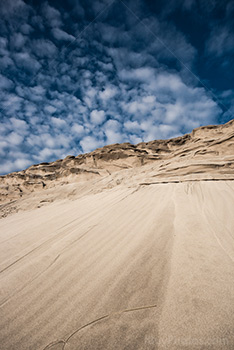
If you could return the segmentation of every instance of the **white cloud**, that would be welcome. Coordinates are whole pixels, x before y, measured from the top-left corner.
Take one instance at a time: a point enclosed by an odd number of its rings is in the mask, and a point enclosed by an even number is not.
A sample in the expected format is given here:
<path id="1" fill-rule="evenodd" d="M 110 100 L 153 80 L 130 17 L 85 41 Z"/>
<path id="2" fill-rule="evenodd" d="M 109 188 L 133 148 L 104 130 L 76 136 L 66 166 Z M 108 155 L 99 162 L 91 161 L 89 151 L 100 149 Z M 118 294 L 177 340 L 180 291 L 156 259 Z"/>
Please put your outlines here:
<path id="1" fill-rule="evenodd" d="M 97 140 L 96 137 L 92 136 L 85 136 L 80 142 L 80 144 L 84 153 L 86 153 L 95 150 L 97 148 L 102 146 L 103 144 L 103 140 Z"/>
<path id="2" fill-rule="evenodd" d="M 23 13 L 27 11 L 28 7 L 23 0 L 13 0 L 15 1 L 9 0 L 3 0 L 1 1 L 0 2 L 0 12 L 5 16 L 10 16 L 14 14 Z"/>
<path id="3" fill-rule="evenodd" d="M 8 39 L 6 38 L 0 37 L 0 55 L 4 56 L 8 56 L 9 54 L 8 48 L 7 47 L 8 43 Z"/>
<path id="4" fill-rule="evenodd" d="M 6 48 L 7 46 L 8 42 L 7 38 L 1 37 L 0 38 L 0 48 Z"/>
<path id="5" fill-rule="evenodd" d="M 16 91 L 18 95 L 18 96 L 23 97 L 25 102 L 27 101 L 31 101 L 26 103 L 27 106 L 28 104 L 28 103 L 32 104 L 31 100 L 32 101 L 36 103 L 42 102 L 45 98 L 45 94 L 46 90 L 41 85 L 37 85 L 29 88 L 23 85 L 18 84 L 18 86 L 16 86 Z"/>
<path id="6" fill-rule="evenodd" d="M 124 141 L 124 137 L 122 133 L 120 132 L 116 132 L 112 130 L 106 130 L 105 133 L 107 140 L 106 144 L 122 143 Z"/>
<path id="7" fill-rule="evenodd" d="M 124 136 L 121 131 L 121 125 L 118 121 L 111 119 L 106 122 L 104 126 L 104 130 L 106 137 L 107 141 L 106 142 L 107 144 L 120 143 L 124 141 Z"/>
<path id="8" fill-rule="evenodd" d="M 117 93 L 117 89 L 114 87 L 107 87 L 105 90 L 100 92 L 99 95 L 101 99 L 105 101 L 110 99 L 114 97 Z"/>
<path id="9" fill-rule="evenodd" d="M 25 158 L 20 158 L 22 159 L 17 159 L 13 161 L 11 160 L 12 161 L 7 160 L 4 164 L 0 164 L 0 173 L 2 174 L 6 174 L 15 171 L 24 169 L 30 165 L 31 165 L 32 162 L 29 159 Z"/>
<path id="10" fill-rule="evenodd" d="M 124 123 L 124 128 L 129 132 L 134 133 L 138 133 L 141 129 L 141 128 L 138 122 L 137 121 L 133 121 L 129 120 Z"/>
<path id="11" fill-rule="evenodd" d="M 32 117 L 35 117 L 35 115 L 37 112 L 37 108 L 35 104 L 33 103 L 29 103 L 31 104 L 26 104 L 25 109 L 25 115 L 26 117 L 30 117 L 30 122 L 32 125 Z"/>
<path id="12" fill-rule="evenodd" d="M 12 47 L 17 50 L 21 50 L 25 45 L 27 38 L 27 37 L 23 35 L 19 32 L 20 33 L 14 33 L 11 37 L 10 41 L 11 43 L 11 47 Z"/>
<path id="13" fill-rule="evenodd" d="M 76 123 L 74 123 L 72 127 L 72 132 L 73 132 L 78 135 L 83 135 L 84 131 L 84 129 L 83 125 L 80 125 Z"/>
<path id="14" fill-rule="evenodd" d="M 22 143 L 24 138 L 22 136 L 15 132 L 11 132 L 6 138 L 7 141 L 12 145 L 18 145 Z"/>
<path id="15" fill-rule="evenodd" d="M 2 56 L 4 57 L 0 57 L 0 64 L 3 70 L 4 69 L 5 69 L 9 67 L 13 67 L 14 66 L 14 62 L 13 61 L 10 57 L 6 56 Z"/>
<path id="16" fill-rule="evenodd" d="M 177 74 L 170 74 L 166 72 L 165 73 L 161 73 L 157 75 L 155 80 L 152 82 L 151 83 L 151 87 L 153 88 L 160 89 L 164 89 L 176 91 L 180 92 L 182 88 L 183 89 L 186 88 L 179 75 Z"/>
<path id="17" fill-rule="evenodd" d="M 145 67 L 141 68 L 133 69 L 130 70 L 124 69 L 119 72 L 119 76 L 121 80 L 126 81 L 137 81 L 145 83 L 152 80 L 155 74 L 155 70 L 149 67 Z"/>
<path id="18" fill-rule="evenodd" d="M 135 144 L 137 144 L 143 142 L 142 138 L 135 135 L 130 134 L 129 137 L 129 139 L 130 143 Z"/>
<path id="19" fill-rule="evenodd" d="M 59 11 L 53 7 L 51 6 L 46 2 L 42 4 L 42 13 L 47 21 L 47 24 L 51 27 L 58 27 L 62 25 L 61 15 Z"/>
<path id="20" fill-rule="evenodd" d="M 49 148 L 45 147 L 47 148 L 42 149 L 39 153 L 37 157 L 35 157 L 37 160 L 41 162 L 51 157 L 55 157 L 59 158 L 61 153 L 61 149 L 53 149 Z"/>
<path id="21" fill-rule="evenodd" d="M 45 88 L 43 88 L 43 87 L 39 85 L 31 88 L 32 93 L 39 95 L 44 95 L 45 93 Z"/>
<path id="22" fill-rule="evenodd" d="M 13 118 L 10 118 L 11 123 L 14 129 L 15 130 L 19 132 L 21 133 L 19 134 L 24 134 L 28 132 L 29 127 L 27 123 L 23 120 L 12 117 Z"/>
<path id="23" fill-rule="evenodd" d="M 156 97 L 152 95 L 147 96 L 143 97 L 142 101 L 144 102 L 142 103 L 150 104 L 154 104 L 156 100 Z"/>
<path id="24" fill-rule="evenodd" d="M 48 105 L 44 107 L 45 112 L 50 113 L 48 114 L 52 114 L 56 112 L 56 108 L 50 105 Z M 57 119 L 56 117 L 55 119 Z"/>
<path id="25" fill-rule="evenodd" d="M 59 128 L 62 128 L 66 126 L 66 124 L 65 120 L 59 118 L 53 117 L 51 117 L 51 120 L 54 125 Z"/>
<path id="26" fill-rule="evenodd" d="M 30 72 L 37 71 L 41 68 L 41 64 L 36 60 L 27 52 L 19 52 L 21 53 L 17 53 L 13 56 L 16 63 L 19 68 L 22 68 Z"/>
<path id="27" fill-rule="evenodd" d="M 106 113 L 102 110 L 93 110 L 90 115 L 91 122 L 95 124 L 96 125 L 102 124 L 105 120 L 106 119 L 105 114 Z"/>
<path id="28" fill-rule="evenodd" d="M 67 134 L 67 131 L 65 134 L 61 132 L 60 134 L 57 130 L 56 133 L 52 134 L 48 132 L 43 133 L 42 129 L 40 135 L 30 135 L 27 139 L 27 143 L 31 146 L 36 146 L 40 148 L 41 149 L 45 147 L 51 150 L 51 152 L 56 149 L 63 148 L 61 147 L 68 148 L 70 145 L 70 135 Z"/>
<path id="29" fill-rule="evenodd" d="M 21 32 L 25 35 L 29 35 L 32 31 L 33 33 L 33 29 L 29 24 L 25 23 L 23 25 L 22 24 L 20 28 Z"/>
<path id="30" fill-rule="evenodd" d="M 9 94 L 5 97 L 5 101 L 2 103 L 4 110 L 5 113 L 7 113 L 7 115 L 13 115 L 19 110 L 20 110 L 23 100 L 23 99 L 16 95 L 12 93 L 10 94 Z"/>
<path id="31" fill-rule="evenodd" d="M 62 30 L 58 28 L 54 28 L 52 29 L 52 33 L 54 37 L 54 38 L 60 41 L 71 41 L 75 40 L 75 37 Z"/>
<path id="32" fill-rule="evenodd" d="M 25 158 L 23 158 L 15 160 L 14 164 L 14 168 L 15 167 L 18 169 L 24 169 L 30 165 L 31 165 L 31 161 L 30 160 Z"/>
<path id="33" fill-rule="evenodd" d="M 183 105 L 179 102 L 174 104 L 169 104 L 165 106 L 166 108 L 165 121 L 169 123 L 173 123 L 181 117 L 183 116 L 186 111 L 185 109 L 186 109 L 185 105 Z"/>
<path id="34" fill-rule="evenodd" d="M 147 115 L 150 111 L 151 112 L 154 107 L 156 103 L 156 97 L 151 95 L 149 96 L 135 96 L 135 99 L 136 100 L 125 103 L 124 101 L 122 104 L 123 109 L 129 113 L 129 114 L 136 115 L 138 114 L 139 117 L 143 115 Z"/>
<path id="35" fill-rule="evenodd" d="M 221 28 L 215 28 L 212 32 L 206 44 L 207 51 L 210 55 L 211 54 L 215 55 L 219 57 L 226 55 L 224 54 L 232 53 L 233 51 L 234 34 L 233 33 L 228 27 L 223 27 Z"/>
<path id="36" fill-rule="evenodd" d="M 57 53 L 57 47 L 50 41 L 49 40 L 37 39 L 32 42 L 32 49 L 35 55 L 39 57 L 54 57 Z"/>
<path id="37" fill-rule="evenodd" d="M 11 89 L 14 85 L 12 81 L 6 77 L 0 74 L 0 89 L 4 89 L 7 90 Z"/>
<path id="38" fill-rule="evenodd" d="M 92 84 L 90 79 L 86 79 L 84 82 L 84 88 L 86 88 L 87 92 L 86 90 L 85 95 L 83 99 L 86 105 L 90 108 L 94 108 L 94 107 L 96 104 L 97 90 L 90 86 L 92 85 Z"/>

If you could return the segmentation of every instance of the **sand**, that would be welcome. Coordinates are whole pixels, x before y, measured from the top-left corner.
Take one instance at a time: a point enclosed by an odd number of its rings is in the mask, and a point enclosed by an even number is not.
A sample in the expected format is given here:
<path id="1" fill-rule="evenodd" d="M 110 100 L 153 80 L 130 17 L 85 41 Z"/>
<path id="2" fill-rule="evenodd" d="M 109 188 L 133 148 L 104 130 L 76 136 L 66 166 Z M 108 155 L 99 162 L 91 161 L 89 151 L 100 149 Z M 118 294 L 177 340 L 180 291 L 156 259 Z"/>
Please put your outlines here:
<path id="1" fill-rule="evenodd" d="M 234 242 L 233 235 L 234 181 L 217 182 L 206 182 L 143 186 L 136 192 L 127 194 L 120 188 L 85 196 L 81 199 L 66 203 L 55 203 L 46 207 L 16 214 L 0 221 L 1 240 L 0 253 L 1 310 L 0 331 L 1 348 L 5 350 L 40 349 L 90 349 L 231 349 L 234 344 Z"/>
<path id="2" fill-rule="evenodd" d="M 187 173 L 158 175 L 159 164 L 152 163 L 115 172 L 87 180 L 76 182 L 69 180 L 67 184 L 58 183 L 45 190 L 39 189 L 18 199 L 14 203 L 18 212 L 10 211 L 0 222 L 0 348 L 6 350 L 50 350 L 157 349 L 179 350 L 184 349 L 196 349 L 229 350 L 234 348 L 234 182 L 229 167 L 226 173 L 213 168 L 202 173 L 195 173 L 193 165 L 195 161 L 204 165 L 211 161 L 204 158 L 187 161 Z M 170 162 L 168 169 L 178 167 L 178 162 Z M 219 153 L 220 163 L 226 160 Z"/>

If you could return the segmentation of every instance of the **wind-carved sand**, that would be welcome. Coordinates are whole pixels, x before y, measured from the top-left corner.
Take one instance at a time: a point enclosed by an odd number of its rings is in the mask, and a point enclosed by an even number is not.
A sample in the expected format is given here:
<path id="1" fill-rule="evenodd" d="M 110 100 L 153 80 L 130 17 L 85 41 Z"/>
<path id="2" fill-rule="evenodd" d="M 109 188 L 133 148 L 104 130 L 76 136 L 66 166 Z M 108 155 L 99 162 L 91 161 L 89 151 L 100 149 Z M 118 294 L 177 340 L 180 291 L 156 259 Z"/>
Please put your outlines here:
<path id="1" fill-rule="evenodd" d="M 197 128 L 190 134 L 175 139 L 154 141 L 137 145 L 117 144 L 104 147 L 88 154 L 67 158 L 52 163 L 35 165 L 23 171 L 1 177 L 0 264 L 0 348 L 6 350 L 45 350 L 161 349 L 179 350 L 184 349 L 234 349 L 234 136 L 234 120 L 224 125 Z"/>

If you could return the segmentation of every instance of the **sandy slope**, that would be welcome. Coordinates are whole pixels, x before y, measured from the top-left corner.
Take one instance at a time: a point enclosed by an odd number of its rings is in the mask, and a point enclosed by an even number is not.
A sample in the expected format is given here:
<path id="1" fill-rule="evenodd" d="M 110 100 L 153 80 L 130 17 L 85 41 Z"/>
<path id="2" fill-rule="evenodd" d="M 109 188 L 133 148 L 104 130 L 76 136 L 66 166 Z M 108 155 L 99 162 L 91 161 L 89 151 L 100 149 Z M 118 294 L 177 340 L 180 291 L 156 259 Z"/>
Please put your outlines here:
<path id="1" fill-rule="evenodd" d="M 232 349 L 234 345 L 234 214 L 234 181 L 213 181 L 141 186 L 136 190 L 120 186 L 94 194 L 86 195 L 77 200 L 54 203 L 42 208 L 15 214 L 0 221 L 1 240 L 0 251 L 1 306 L 0 333 L 1 349 L 8 350 L 45 349 L 64 350 L 88 349 Z"/>

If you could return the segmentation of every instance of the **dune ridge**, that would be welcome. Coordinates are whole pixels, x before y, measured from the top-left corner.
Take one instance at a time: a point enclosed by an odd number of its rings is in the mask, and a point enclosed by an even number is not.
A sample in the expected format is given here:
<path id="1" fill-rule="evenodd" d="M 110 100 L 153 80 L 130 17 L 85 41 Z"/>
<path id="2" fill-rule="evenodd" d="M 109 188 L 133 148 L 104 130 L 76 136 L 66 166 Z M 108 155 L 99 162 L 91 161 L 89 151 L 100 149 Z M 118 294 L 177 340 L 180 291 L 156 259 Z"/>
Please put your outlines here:
<path id="1" fill-rule="evenodd" d="M 92 350 L 115 349 L 204 350 L 231 350 L 234 346 L 234 214 L 234 120 L 224 125 L 197 128 L 190 134 L 175 139 L 154 141 L 135 145 L 126 144 L 106 146 L 91 153 L 46 164 L 35 165 L 21 172 L 1 176 L 0 265 L 0 348 L 6 350 Z"/>
<path id="2" fill-rule="evenodd" d="M 89 153 L 76 156 L 68 156 L 55 162 L 33 165 L 25 170 L 5 175 L 0 177 L 0 205 L 2 216 L 6 216 L 10 213 L 23 209 L 22 199 L 29 197 L 33 201 L 37 197 L 39 192 L 44 199 L 34 205 L 42 206 L 56 199 L 54 187 L 58 187 L 63 193 L 62 198 L 65 196 L 76 197 L 78 192 L 90 191 L 94 192 L 101 191 L 106 188 L 110 188 L 123 183 L 134 186 L 144 184 L 208 180 L 234 180 L 234 119 L 223 125 L 211 126 L 205 126 L 195 129 L 189 134 L 169 140 L 159 140 L 133 145 L 129 143 L 108 145 Z M 18 206 L 18 198 L 20 201 Z"/>

